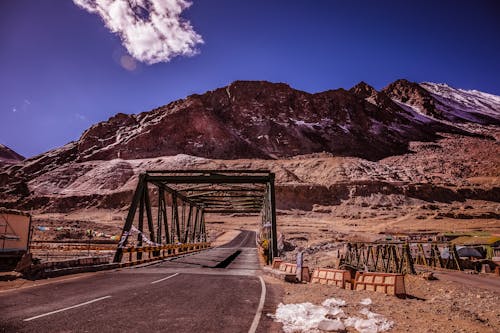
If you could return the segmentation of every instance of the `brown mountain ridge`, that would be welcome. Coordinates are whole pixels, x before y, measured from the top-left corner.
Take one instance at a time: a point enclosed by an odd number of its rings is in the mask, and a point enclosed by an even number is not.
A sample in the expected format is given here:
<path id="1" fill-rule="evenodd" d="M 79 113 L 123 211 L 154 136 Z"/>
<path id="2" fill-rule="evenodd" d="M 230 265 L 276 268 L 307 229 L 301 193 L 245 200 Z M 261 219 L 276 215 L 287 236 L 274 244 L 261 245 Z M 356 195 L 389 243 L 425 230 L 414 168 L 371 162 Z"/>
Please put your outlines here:
<path id="1" fill-rule="evenodd" d="M 414 83 L 399 79 L 378 92 L 363 81 L 349 90 L 337 89 L 313 94 L 294 89 L 287 84 L 262 81 L 237 81 L 225 87 L 187 97 L 150 111 L 134 115 L 118 114 L 87 129 L 78 140 L 59 148 L 26 160 L 22 163 L 0 169 L 1 200 L 7 200 L 12 205 L 23 198 L 30 198 L 28 202 L 35 203 L 38 194 L 49 195 L 51 190 L 44 190 L 42 184 L 55 183 L 60 190 L 78 181 L 82 172 L 96 166 L 109 165 L 106 172 L 118 172 L 124 168 L 115 165 L 126 166 L 128 176 L 122 179 L 120 184 L 108 185 L 116 189 L 128 181 L 136 167 L 132 167 L 125 161 L 156 158 L 181 154 L 219 160 L 284 160 L 303 155 L 354 158 L 374 162 L 393 156 L 411 153 L 411 142 L 434 142 L 450 135 L 478 138 L 482 142 L 497 141 L 484 126 L 498 127 L 500 116 L 500 97 L 479 92 L 459 90 L 443 85 Z M 480 126 L 484 130 L 472 130 L 469 125 Z"/>

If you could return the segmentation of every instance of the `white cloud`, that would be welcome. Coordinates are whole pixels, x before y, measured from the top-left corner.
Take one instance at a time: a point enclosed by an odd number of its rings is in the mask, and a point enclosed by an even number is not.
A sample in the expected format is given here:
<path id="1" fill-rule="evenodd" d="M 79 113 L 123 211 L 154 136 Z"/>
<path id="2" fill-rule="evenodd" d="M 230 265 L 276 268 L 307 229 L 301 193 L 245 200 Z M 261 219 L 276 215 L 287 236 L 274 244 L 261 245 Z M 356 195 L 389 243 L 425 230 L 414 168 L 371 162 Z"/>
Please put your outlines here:
<path id="1" fill-rule="evenodd" d="M 195 32 L 189 21 L 181 18 L 180 14 L 192 4 L 186 0 L 72 0 L 75 4 L 91 13 L 98 14 L 103 20 L 108 29 L 119 35 L 124 46 L 135 59 L 148 64 L 167 62 L 174 57 L 180 55 L 189 56 L 194 55 L 198 52 L 196 46 L 203 43 L 202 36 Z"/>

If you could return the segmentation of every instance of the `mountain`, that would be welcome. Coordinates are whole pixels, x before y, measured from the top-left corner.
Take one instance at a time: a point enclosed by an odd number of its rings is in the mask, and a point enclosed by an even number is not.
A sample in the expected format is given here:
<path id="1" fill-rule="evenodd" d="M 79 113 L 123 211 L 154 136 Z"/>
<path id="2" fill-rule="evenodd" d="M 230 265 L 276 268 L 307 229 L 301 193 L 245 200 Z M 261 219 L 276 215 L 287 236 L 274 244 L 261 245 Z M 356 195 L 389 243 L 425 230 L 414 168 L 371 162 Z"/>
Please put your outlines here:
<path id="1" fill-rule="evenodd" d="M 357 156 L 373 160 L 404 152 L 409 141 L 436 138 L 432 129 L 396 105 L 391 109 L 381 109 L 367 102 L 357 94 L 341 89 L 312 94 L 293 89 L 287 85 L 264 82 L 237 81 L 226 87 L 177 101 L 149 112 L 136 115 L 119 114 L 88 129 L 77 143 L 77 153 L 80 160 L 147 158 L 158 156 L 169 156 L 181 153 L 197 156 L 222 159 L 251 158 L 274 159 L 318 152 L 328 152 L 336 155 Z"/>
<path id="2" fill-rule="evenodd" d="M 402 107 L 407 107 L 420 114 L 436 120 L 443 120 L 453 122 L 471 122 L 475 123 L 500 125 L 500 96 L 485 93 L 474 90 L 466 90 L 453 88 L 445 84 L 439 84 L 427 82 L 419 84 L 410 82 L 406 80 L 398 80 L 381 90 Z"/>
<path id="3" fill-rule="evenodd" d="M 0 166 L 8 164 L 15 164 L 20 162 L 24 160 L 25 158 L 8 147 L 4 145 L 0 144 Z"/>
<path id="4" fill-rule="evenodd" d="M 301 186 L 312 186 L 320 193 L 307 199 L 316 198 L 324 204 L 338 201 L 338 197 L 365 191 L 354 189 L 357 179 L 366 179 L 372 191 L 381 191 L 389 183 L 402 181 L 406 184 L 431 183 L 439 179 L 456 184 L 467 185 L 461 177 L 496 176 L 498 171 L 477 172 L 467 159 L 460 156 L 450 164 L 451 169 L 434 175 L 431 170 L 415 172 L 412 159 L 441 168 L 443 163 L 436 163 L 415 153 L 414 142 L 430 142 L 430 147 L 453 136 L 490 153 L 483 160 L 498 165 L 493 159 L 499 155 L 496 135 L 500 117 L 499 97 L 479 92 L 456 89 L 442 84 L 415 83 L 399 79 L 380 91 L 362 82 L 348 90 L 338 89 L 312 94 L 294 89 L 286 84 L 261 81 L 237 81 L 225 87 L 187 97 L 150 111 L 134 115 L 118 114 L 87 129 L 77 141 L 27 160 L 20 164 L 0 169 L 0 200 L 7 205 L 56 210 L 92 206 L 120 207 L 129 201 L 137 173 L 147 169 L 170 168 L 195 168 L 200 165 L 207 168 L 242 167 L 267 167 L 278 173 L 278 182 L 300 187 L 291 192 L 298 198 L 288 198 L 300 206 Z M 489 188 L 478 197 L 486 198 L 494 197 L 497 190 Z M 387 166 L 382 162 L 401 155 L 398 163 Z M 301 162 L 305 154 L 310 169 L 304 172 Z M 332 192 L 332 185 L 343 183 L 341 193 Z M 465 123 L 481 127 L 483 131 L 469 131 Z M 332 163 L 345 165 L 341 170 L 328 166 Z M 465 165 L 470 166 L 470 171 L 454 170 Z M 331 172 L 341 172 L 344 176 L 339 178 Z M 438 161 L 445 161 L 450 157 L 443 155 Z M 316 174 L 315 178 L 308 179 L 308 174 Z M 421 195 L 407 187 L 407 191 Z M 290 165 L 289 159 L 298 160 Z M 324 159 L 322 164 L 313 160 Z M 428 191 L 425 186 L 418 191 Z"/>

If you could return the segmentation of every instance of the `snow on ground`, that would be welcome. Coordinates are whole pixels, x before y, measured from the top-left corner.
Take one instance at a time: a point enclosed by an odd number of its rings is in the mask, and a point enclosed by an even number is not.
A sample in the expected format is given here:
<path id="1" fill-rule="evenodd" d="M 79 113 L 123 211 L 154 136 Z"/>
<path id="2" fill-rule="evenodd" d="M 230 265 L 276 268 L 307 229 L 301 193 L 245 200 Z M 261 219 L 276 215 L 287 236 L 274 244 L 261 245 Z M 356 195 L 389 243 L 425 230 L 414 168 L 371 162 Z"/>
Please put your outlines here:
<path id="1" fill-rule="evenodd" d="M 369 298 L 364 298 L 366 299 L 362 299 L 359 303 L 362 305 L 366 305 L 365 306 L 372 304 L 372 300 Z"/>
<path id="2" fill-rule="evenodd" d="M 347 305 L 346 301 L 340 299 L 330 298 L 324 301 L 321 306 L 316 305 L 308 302 L 295 304 L 279 304 L 274 315 L 270 315 L 274 320 L 283 324 L 283 332 L 288 333 L 295 333 L 299 332 L 308 333 L 313 333 L 327 331 L 344 331 L 346 327 L 352 327 L 361 333 L 375 333 L 387 331 L 392 328 L 394 323 L 386 319 L 383 315 L 372 312 L 366 307 L 362 308 L 356 316 L 349 316 L 340 308 Z M 359 304 L 368 306 L 373 302 L 368 298 L 362 300 Z"/>

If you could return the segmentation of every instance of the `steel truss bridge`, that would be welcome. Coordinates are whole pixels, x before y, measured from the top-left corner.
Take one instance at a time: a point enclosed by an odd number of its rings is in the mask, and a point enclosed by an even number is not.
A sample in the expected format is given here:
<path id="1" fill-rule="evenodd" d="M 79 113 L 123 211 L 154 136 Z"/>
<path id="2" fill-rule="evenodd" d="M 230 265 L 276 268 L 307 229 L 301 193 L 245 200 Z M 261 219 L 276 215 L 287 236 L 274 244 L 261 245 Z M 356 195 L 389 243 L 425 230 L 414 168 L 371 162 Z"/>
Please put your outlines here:
<path id="1" fill-rule="evenodd" d="M 350 267 L 357 270 L 363 270 L 379 272 L 396 273 L 404 273 L 415 274 L 415 270 L 413 265 L 413 261 L 409 249 L 408 244 L 392 244 L 362 243 L 347 243 L 345 255 L 342 261 L 341 265 Z"/>
<path id="2" fill-rule="evenodd" d="M 341 260 L 341 266 L 348 267 L 358 270 L 365 270 L 375 272 L 399 273 L 404 274 L 416 274 L 415 265 L 425 266 L 431 268 L 441 268 L 457 270 L 463 270 L 462 265 L 456 249 L 455 245 L 448 243 L 411 242 L 405 243 L 358 243 L 352 242 L 346 244 L 345 254 Z"/>
<path id="3" fill-rule="evenodd" d="M 274 174 L 267 170 L 156 170 L 146 172 L 139 175 L 139 180 L 128 213 L 114 258 L 114 262 L 121 262 L 125 247 L 130 246 L 141 249 L 145 243 L 149 246 L 161 247 L 167 245 L 194 244 L 206 242 L 205 214 L 261 214 L 261 223 L 260 238 L 265 241 L 269 261 L 278 254 L 276 220 Z M 143 253 L 139 250 L 136 258 L 141 259 Z"/>

